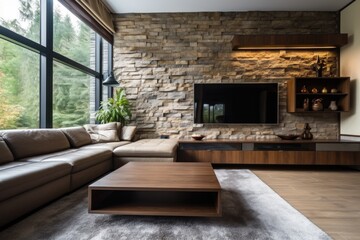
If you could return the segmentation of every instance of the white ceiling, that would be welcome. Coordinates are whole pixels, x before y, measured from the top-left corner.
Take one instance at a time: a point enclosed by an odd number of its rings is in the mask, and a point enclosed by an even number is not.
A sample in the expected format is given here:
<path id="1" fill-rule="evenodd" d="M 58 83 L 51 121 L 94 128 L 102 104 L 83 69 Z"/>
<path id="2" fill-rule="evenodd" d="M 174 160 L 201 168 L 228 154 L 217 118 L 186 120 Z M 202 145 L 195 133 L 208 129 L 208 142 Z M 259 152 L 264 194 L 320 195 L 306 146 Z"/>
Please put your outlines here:
<path id="1" fill-rule="evenodd" d="M 113 13 L 150 13 L 173 12 L 218 12 L 241 11 L 337 11 L 341 9 L 353 0 L 103 0 L 103 1 Z"/>

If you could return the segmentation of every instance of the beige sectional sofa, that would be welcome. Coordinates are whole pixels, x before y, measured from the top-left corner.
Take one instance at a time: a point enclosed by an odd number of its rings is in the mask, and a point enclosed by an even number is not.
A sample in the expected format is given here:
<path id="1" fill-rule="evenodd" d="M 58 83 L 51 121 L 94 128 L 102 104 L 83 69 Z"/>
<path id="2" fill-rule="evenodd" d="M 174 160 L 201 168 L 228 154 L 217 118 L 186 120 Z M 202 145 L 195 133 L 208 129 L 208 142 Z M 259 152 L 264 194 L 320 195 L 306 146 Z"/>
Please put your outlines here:
<path id="1" fill-rule="evenodd" d="M 0 227 L 37 208 L 69 192 L 130 161 L 175 161 L 177 141 L 169 139 L 147 139 L 134 142 L 128 141 L 120 141 L 93 143 L 89 133 L 82 127 L 74 127 L 74 128 L 52 129 L 6 130 L 0 132 Z"/>

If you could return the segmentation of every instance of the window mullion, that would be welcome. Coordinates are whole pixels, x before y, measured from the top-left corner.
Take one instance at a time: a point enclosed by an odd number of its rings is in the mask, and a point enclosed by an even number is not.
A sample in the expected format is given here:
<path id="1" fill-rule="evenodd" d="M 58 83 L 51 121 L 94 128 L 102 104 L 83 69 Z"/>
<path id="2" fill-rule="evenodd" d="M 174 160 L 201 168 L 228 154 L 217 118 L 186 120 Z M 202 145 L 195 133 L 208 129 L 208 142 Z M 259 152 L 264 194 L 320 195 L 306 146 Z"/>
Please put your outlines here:
<path id="1" fill-rule="evenodd" d="M 100 73 L 100 76 L 95 79 L 95 109 L 96 111 L 99 109 L 101 100 L 102 100 L 102 82 L 103 78 L 102 60 L 102 50 L 103 44 L 101 36 L 99 34 L 95 34 L 95 71 Z"/>
<path id="2" fill-rule="evenodd" d="M 53 123 L 52 109 L 53 101 L 52 94 L 53 96 L 53 55 L 52 57 L 53 49 L 53 0 L 41 0 L 40 5 L 41 20 L 40 25 L 40 42 L 46 49 L 46 53 L 40 57 L 40 128 L 51 128 Z"/>
<path id="3" fill-rule="evenodd" d="M 109 75 L 113 70 L 113 49 L 112 44 L 108 44 L 108 70 L 107 68 Z M 112 98 L 113 96 L 113 88 L 112 86 L 108 86 L 108 98 Z"/>

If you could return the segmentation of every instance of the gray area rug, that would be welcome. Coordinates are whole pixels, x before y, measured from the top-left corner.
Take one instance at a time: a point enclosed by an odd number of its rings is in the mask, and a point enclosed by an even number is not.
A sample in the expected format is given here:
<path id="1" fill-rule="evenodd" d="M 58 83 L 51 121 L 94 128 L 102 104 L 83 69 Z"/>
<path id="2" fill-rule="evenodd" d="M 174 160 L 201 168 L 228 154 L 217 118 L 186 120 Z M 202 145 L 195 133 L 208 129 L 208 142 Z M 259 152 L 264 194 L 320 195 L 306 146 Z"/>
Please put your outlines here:
<path id="1" fill-rule="evenodd" d="M 219 218 L 166 217 L 149 217 L 88 214 L 87 209 L 87 187 L 82 188 L 75 192 L 58 200 L 6 229 L 0 233 L 0 239 L 115 239 L 133 240 L 140 239 L 190 239 L 203 240 L 244 239 L 248 240 L 255 239 L 312 239 L 332 239 L 279 196 L 249 170 L 215 170 L 217 176 L 222 187 L 223 217 Z"/>

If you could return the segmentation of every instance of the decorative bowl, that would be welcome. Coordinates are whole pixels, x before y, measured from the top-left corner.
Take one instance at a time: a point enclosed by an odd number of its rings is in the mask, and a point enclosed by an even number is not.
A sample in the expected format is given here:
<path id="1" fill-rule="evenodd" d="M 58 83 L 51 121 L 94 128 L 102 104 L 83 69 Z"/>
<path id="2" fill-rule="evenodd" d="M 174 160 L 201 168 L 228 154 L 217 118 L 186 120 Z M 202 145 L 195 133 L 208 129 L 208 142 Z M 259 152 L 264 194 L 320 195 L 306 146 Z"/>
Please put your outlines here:
<path id="1" fill-rule="evenodd" d="M 294 140 L 299 137 L 299 135 L 293 134 L 278 134 L 275 136 L 277 136 L 283 140 Z"/>
<path id="2" fill-rule="evenodd" d="M 202 140 L 205 136 L 206 135 L 197 134 L 195 134 L 191 136 L 194 140 Z"/>

